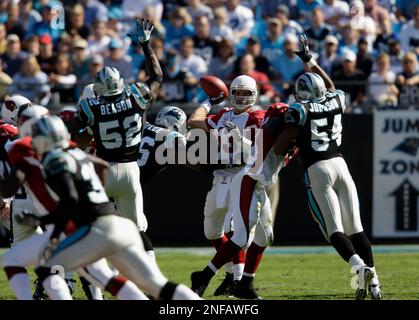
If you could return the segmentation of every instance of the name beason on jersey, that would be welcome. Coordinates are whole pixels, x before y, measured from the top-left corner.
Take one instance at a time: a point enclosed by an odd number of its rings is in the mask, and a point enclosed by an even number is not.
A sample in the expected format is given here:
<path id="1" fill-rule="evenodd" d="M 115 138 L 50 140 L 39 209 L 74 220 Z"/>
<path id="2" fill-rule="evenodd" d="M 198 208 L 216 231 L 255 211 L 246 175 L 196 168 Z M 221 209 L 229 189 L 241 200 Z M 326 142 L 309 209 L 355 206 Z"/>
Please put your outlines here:
<path id="1" fill-rule="evenodd" d="M 101 115 L 110 115 L 115 114 L 129 110 L 133 108 L 131 101 L 129 99 L 125 99 L 112 103 L 102 103 L 104 102 L 97 99 L 89 99 L 90 104 L 93 105 L 99 105 L 100 109 Z"/>

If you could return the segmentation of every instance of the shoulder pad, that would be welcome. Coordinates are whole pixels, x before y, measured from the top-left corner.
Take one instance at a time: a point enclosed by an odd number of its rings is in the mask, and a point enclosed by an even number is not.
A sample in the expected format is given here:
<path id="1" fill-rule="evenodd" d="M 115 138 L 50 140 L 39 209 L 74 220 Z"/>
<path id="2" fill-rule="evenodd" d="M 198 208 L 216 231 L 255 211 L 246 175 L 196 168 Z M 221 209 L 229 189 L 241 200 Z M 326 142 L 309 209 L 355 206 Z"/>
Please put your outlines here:
<path id="1" fill-rule="evenodd" d="M 15 126 L 11 124 L 4 123 L 0 125 L 0 136 L 6 137 L 10 138 L 16 136 L 18 133 L 18 128 Z"/>
<path id="2" fill-rule="evenodd" d="M 42 163 L 46 172 L 51 175 L 55 175 L 59 173 L 66 172 L 73 174 L 77 173 L 77 163 L 75 159 L 70 155 L 62 150 L 53 150 L 46 155 L 42 161 Z"/>
<path id="3" fill-rule="evenodd" d="M 32 137 L 24 137 L 10 143 L 5 146 L 7 153 L 8 151 L 8 156 L 10 164 L 14 166 L 26 157 L 36 157 L 36 154 L 32 147 L 31 142 Z"/>
<path id="4" fill-rule="evenodd" d="M 307 111 L 303 104 L 301 103 L 294 103 L 289 106 L 289 107 L 285 115 L 285 123 L 287 124 L 303 126 L 305 124 L 307 117 Z"/>
<path id="5" fill-rule="evenodd" d="M 249 113 L 249 119 L 247 124 L 245 125 L 247 126 L 256 125 L 254 124 L 258 125 L 261 123 L 265 116 L 266 112 L 266 110 L 256 110 L 258 111 L 253 111 Z"/>
<path id="6" fill-rule="evenodd" d="M 279 115 L 285 113 L 288 109 L 288 105 L 283 103 L 276 103 L 274 104 L 269 106 L 266 112 L 266 113 L 265 117 L 269 117 Z"/>

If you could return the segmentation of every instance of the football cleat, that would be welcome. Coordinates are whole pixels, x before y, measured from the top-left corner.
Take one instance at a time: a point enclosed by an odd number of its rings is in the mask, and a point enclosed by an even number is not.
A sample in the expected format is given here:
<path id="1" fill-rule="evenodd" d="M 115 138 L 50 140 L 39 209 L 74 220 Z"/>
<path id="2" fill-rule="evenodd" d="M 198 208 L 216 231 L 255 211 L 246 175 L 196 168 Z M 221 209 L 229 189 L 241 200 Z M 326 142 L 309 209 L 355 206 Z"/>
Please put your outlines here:
<path id="1" fill-rule="evenodd" d="M 366 267 L 362 267 L 357 271 L 358 277 L 358 288 L 356 291 L 356 300 L 365 300 L 368 295 L 369 291 L 369 285 L 374 275 L 373 271 L 371 268 L 364 266 Z"/>
<path id="2" fill-rule="evenodd" d="M 238 299 L 257 300 L 263 300 L 263 298 L 257 294 L 257 293 L 253 285 L 253 282 L 235 281 L 235 283 L 233 287 L 229 296 L 229 297 L 240 298 Z"/>
<path id="3" fill-rule="evenodd" d="M 33 295 L 33 299 L 36 300 L 49 300 L 49 298 L 47 294 L 45 292 L 41 282 L 40 283 L 39 279 L 37 279 L 34 281 L 35 289 Z"/>
<path id="4" fill-rule="evenodd" d="M 384 299 L 383 294 L 381 290 L 381 285 L 379 284 L 370 284 L 369 286 L 369 290 L 370 296 L 372 300 L 382 300 Z"/>
<path id="5" fill-rule="evenodd" d="M 233 274 L 229 273 L 226 273 L 226 275 L 224 279 L 219 286 L 214 292 L 214 296 L 227 295 L 229 294 L 233 286 L 234 279 Z"/>
<path id="6" fill-rule="evenodd" d="M 196 271 L 191 274 L 191 287 L 192 291 L 193 291 L 201 297 L 204 293 L 209 284 L 210 280 L 206 277 L 204 272 L 202 271 Z"/>

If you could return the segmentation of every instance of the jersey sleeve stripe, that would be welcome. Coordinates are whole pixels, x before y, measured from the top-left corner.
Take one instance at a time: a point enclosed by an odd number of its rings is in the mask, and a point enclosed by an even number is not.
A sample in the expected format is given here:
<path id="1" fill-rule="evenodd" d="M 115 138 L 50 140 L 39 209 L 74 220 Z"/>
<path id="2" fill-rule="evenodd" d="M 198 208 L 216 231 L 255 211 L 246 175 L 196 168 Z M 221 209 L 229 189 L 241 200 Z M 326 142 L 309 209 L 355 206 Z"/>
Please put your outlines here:
<path id="1" fill-rule="evenodd" d="M 81 108 L 81 109 L 87 117 L 87 122 L 91 127 L 94 123 L 94 115 L 89 106 L 87 100 L 83 100 L 80 102 Z"/>

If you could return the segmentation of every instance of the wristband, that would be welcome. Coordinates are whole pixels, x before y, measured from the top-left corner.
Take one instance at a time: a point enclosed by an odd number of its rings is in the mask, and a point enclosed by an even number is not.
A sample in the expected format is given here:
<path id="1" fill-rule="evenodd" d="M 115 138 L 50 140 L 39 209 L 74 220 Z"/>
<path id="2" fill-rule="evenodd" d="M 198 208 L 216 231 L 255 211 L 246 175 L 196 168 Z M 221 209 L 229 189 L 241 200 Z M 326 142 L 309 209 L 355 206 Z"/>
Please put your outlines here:
<path id="1" fill-rule="evenodd" d="M 210 102 L 208 101 L 210 100 L 205 100 L 200 106 L 204 108 L 204 110 L 205 108 L 208 114 L 212 106 Z"/>
<path id="2" fill-rule="evenodd" d="M 307 64 L 310 68 L 317 65 L 317 63 L 315 59 L 314 58 L 313 56 L 307 63 Z"/>

